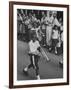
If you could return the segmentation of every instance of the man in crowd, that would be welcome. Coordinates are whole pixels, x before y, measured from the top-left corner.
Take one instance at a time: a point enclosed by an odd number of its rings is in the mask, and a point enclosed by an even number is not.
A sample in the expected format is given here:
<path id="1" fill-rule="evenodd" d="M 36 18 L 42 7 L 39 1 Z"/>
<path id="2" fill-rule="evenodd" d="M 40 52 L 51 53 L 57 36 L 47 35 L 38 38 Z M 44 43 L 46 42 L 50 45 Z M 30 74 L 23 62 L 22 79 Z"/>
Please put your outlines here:
<path id="1" fill-rule="evenodd" d="M 46 27 L 45 20 L 46 16 L 44 12 L 42 12 L 41 25 L 42 38 L 42 45 L 45 46 L 46 46 Z"/>

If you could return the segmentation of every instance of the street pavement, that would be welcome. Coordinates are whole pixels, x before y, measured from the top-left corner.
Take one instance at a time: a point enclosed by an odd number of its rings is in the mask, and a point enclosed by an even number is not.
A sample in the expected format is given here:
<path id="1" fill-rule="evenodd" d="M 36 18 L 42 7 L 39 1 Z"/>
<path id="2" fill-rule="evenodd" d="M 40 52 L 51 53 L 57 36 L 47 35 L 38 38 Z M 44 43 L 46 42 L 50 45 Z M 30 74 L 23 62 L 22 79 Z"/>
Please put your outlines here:
<path id="1" fill-rule="evenodd" d="M 44 57 L 40 57 L 39 62 L 39 66 L 40 78 L 43 79 L 50 79 L 63 78 L 63 67 L 62 69 L 59 65 L 59 62 L 62 58 L 62 56 L 59 56 L 49 52 L 48 51 L 45 47 L 44 50 L 49 58 L 50 59 L 50 63 L 49 61 L 48 63 Z M 35 70 L 32 68 L 28 70 L 29 75 L 27 77 L 23 72 L 23 68 L 24 68 L 30 63 L 30 59 L 28 53 L 28 44 L 22 41 L 19 41 L 18 39 L 17 44 L 17 80 L 35 80 L 36 78 Z"/>

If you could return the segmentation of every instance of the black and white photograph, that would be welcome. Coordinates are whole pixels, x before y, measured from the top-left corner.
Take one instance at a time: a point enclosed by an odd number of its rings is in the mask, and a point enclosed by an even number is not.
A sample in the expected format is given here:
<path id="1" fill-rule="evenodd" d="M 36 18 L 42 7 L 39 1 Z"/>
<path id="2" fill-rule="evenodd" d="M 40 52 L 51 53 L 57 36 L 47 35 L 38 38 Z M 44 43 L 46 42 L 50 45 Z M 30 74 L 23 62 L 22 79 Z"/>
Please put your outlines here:
<path id="1" fill-rule="evenodd" d="M 68 28 L 67 23 L 67 9 L 66 7 L 62 7 L 58 6 L 52 7 L 52 6 L 47 4 L 47 6 L 40 5 L 40 6 L 36 4 L 25 4 L 23 3 L 22 5 L 18 5 L 18 4 L 13 5 L 13 10 L 12 8 L 13 16 L 13 49 L 13 81 L 14 85 L 32 85 L 32 86 L 36 84 L 38 85 L 39 84 L 43 85 L 45 84 L 49 85 L 48 84 L 56 83 L 54 84 L 62 83 L 66 82 L 67 84 L 67 80 L 68 74 L 67 76 L 68 65 L 67 67 L 68 63 L 67 58 L 68 58 L 67 54 L 68 50 L 67 45 L 68 40 L 67 35 L 68 35 L 67 28 Z"/>
<path id="2" fill-rule="evenodd" d="M 17 12 L 17 79 L 20 80 L 25 80 L 44 79 L 50 79 L 63 78 L 63 30 L 63 12 L 61 11 L 52 11 L 48 10 L 46 11 L 40 10 L 36 10 L 18 9 Z"/>

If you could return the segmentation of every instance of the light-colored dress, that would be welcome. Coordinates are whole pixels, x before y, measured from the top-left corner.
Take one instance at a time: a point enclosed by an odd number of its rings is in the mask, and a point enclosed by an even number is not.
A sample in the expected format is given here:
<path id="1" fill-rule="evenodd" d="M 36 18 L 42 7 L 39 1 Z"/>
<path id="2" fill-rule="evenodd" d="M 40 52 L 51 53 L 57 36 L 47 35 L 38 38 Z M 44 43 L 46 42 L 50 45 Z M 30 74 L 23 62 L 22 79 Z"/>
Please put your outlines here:
<path id="1" fill-rule="evenodd" d="M 61 26 L 61 22 L 60 24 L 57 18 L 54 18 L 53 23 L 53 27 L 55 25 L 59 27 Z"/>
<path id="2" fill-rule="evenodd" d="M 52 28 L 53 16 L 49 17 L 46 17 L 46 43 L 49 47 L 51 44 L 51 40 L 52 32 Z"/>

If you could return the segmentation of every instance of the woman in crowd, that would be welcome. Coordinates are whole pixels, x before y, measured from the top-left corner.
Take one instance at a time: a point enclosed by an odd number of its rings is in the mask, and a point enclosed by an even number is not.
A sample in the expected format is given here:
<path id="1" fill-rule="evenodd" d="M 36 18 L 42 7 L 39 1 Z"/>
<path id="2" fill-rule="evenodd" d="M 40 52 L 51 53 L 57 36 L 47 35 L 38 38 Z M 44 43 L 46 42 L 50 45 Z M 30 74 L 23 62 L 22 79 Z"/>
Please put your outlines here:
<path id="1" fill-rule="evenodd" d="M 52 13 L 52 11 L 47 11 L 47 16 L 45 20 L 46 20 L 46 43 L 48 47 L 51 45 L 51 40 L 52 32 L 52 28 L 53 18 L 54 20 Z M 48 15 L 48 13 L 49 13 L 49 14 Z"/>
<path id="2" fill-rule="evenodd" d="M 55 11 L 52 12 L 53 16 L 53 26 L 57 25 L 59 28 L 61 25 L 62 24 L 58 21 L 57 16 L 57 12 Z"/>

